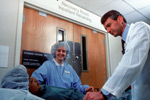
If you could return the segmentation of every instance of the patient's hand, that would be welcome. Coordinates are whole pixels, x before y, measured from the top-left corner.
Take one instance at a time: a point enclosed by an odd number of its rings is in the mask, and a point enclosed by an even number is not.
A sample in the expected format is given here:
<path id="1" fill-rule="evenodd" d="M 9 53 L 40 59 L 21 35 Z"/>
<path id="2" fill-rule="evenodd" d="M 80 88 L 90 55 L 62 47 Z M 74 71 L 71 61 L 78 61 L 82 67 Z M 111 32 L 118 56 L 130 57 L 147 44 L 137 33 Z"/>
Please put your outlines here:
<path id="1" fill-rule="evenodd" d="M 100 92 L 90 92 L 86 93 L 86 94 L 83 99 L 84 100 L 105 100 L 103 96 Z"/>
<path id="2" fill-rule="evenodd" d="M 31 93 L 35 94 L 40 90 L 41 86 L 37 80 L 35 79 L 37 78 L 31 77 L 29 83 L 29 89 Z"/>
<path id="3" fill-rule="evenodd" d="M 84 91 L 89 92 L 94 92 L 94 88 L 95 87 L 91 86 L 85 89 L 87 90 Z"/>

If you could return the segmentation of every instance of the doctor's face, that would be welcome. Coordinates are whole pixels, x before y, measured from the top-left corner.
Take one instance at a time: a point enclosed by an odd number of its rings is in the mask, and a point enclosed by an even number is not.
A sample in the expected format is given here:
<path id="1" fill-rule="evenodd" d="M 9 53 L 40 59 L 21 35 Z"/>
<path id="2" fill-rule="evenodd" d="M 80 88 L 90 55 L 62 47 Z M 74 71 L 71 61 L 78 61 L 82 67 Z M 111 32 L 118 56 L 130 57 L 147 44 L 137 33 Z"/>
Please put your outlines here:
<path id="1" fill-rule="evenodd" d="M 58 62 L 63 61 L 64 61 L 66 56 L 66 51 L 65 47 L 58 47 L 56 51 L 56 61 L 60 61 Z"/>
<path id="2" fill-rule="evenodd" d="M 117 20 L 113 20 L 113 19 L 109 17 L 105 22 L 104 25 L 104 27 L 107 31 L 109 33 L 115 37 L 120 36 L 122 36 L 123 30 L 123 23 L 122 25 L 123 21 L 123 20 L 118 17 Z"/>

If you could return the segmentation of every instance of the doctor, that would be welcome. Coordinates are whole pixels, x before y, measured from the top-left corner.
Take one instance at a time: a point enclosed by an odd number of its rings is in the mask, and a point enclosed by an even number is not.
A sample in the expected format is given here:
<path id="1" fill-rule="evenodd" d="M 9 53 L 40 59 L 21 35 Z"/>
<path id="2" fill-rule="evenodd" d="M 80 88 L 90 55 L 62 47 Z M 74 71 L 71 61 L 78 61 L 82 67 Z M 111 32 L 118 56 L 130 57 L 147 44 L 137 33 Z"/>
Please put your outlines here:
<path id="1" fill-rule="evenodd" d="M 44 84 L 46 85 L 59 87 L 66 88 L 75 88 L 77 89 L 84 94 L 86 94 L 86 92 L 92 92 L 94 91 L 94 87 L 86 85 L 82 85 L 80 79 L 70 64 L 66 63 L 65 60 L 69 57 L 69 53 L 70 49 L 68 44 L 65 42 L 60 42 L 56 43 L 52 46 L 51 53 L 53 57 L 53 59 L 51 60 L 45 61 L 38 69 L 33 72 L 32 77 L 36 78 L 40 84 Z"/>
<path id="2" fill-rule="evenodd" d="M 112 97 L 118 98 L 125 89 L 130 85 L 131 85 L 132 89 L 132 100 L 148 100 L 150 97 L 150 77 L 149 79 L 150 73 L 150 51 L 149 53 L 150 45 L 150 26 L 143 22 L 137 22 L 133 24 L 129 25 L 127 24 L 125 19 L 122 14 L 121 15 L 118 11 L 112 10 L 103 15 L 101 22 L 104 26 L 104 27 L 107 31 L 109 33 L 115 37 L 120 36 L 122 37 L 126 44 L 125 54 L 123 56 L 120 62 L 111 76 L 104 85 L 101 90 L 101 94 L 100 92 L 87 93 L 85 97 L 84 96 L 84 100 L 105 100 Z"/>

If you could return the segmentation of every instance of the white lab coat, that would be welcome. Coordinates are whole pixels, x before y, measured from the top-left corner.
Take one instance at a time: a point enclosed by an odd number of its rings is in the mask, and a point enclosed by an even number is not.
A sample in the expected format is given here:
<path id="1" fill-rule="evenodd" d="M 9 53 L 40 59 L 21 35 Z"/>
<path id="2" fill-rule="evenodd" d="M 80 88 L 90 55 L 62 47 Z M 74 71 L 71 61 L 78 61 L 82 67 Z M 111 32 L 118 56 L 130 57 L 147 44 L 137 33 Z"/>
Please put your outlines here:
<path id="1" fill-rule="evenodd" d="M 126 40 L 126 48 L 125 53 L 122 58 L 111 77 L 109 78 L 102 88 L 114 95 L 118 98 L 125 89 L 130 85 L 132 86 L 132 100 L 148 100 L 150 97 L 150 56 L 150 51 L 149 53 L 150 45 L 150 26 L 142 22 L 138 22 L 134 24 L 131 24 L 130 26 Z"/>

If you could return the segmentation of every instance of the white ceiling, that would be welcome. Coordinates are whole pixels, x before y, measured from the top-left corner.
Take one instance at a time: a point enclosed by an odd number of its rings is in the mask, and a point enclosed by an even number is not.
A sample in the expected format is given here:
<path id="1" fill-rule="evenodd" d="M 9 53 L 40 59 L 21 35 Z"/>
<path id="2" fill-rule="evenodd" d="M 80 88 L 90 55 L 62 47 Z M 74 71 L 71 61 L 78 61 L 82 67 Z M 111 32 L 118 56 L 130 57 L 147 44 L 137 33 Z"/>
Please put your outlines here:
<path id="1" fill-rule="evenodd" d="M 136 22 L 137 21 L 143 21 L 149 24 L 150 26 L 150 0 L 66 0 L 89 11 L 99 16 L 101 16 L 105 13 L 110 10 L 116 10 L 122 13 L 126 19 L 129 24 L 132 23 Z"/>

